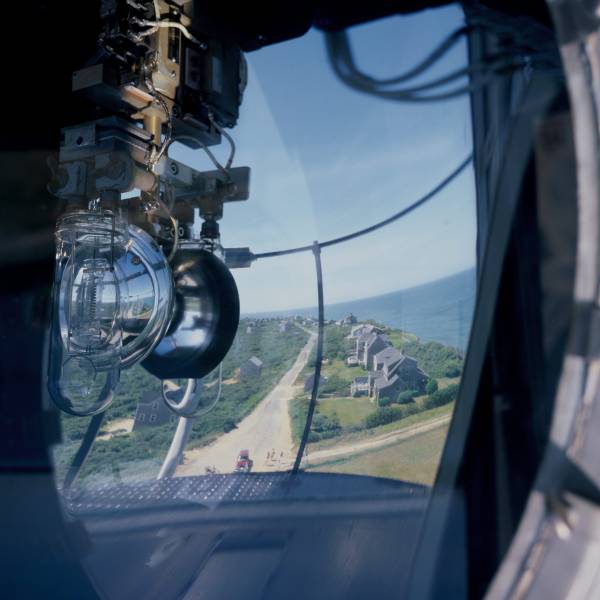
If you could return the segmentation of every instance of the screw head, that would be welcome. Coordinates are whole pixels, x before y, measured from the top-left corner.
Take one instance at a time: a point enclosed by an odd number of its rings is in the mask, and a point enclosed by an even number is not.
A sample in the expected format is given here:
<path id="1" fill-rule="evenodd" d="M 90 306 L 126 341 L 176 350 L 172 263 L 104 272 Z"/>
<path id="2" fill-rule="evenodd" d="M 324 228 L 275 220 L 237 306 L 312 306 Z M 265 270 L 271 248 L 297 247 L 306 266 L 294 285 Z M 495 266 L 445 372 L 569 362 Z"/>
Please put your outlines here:
<path id="1" fill-rule="evenodd" d="M 169 168 L 172 174 L 175 175 L 179 172 L 178 166 L 175 162 L 171 162 L 169 166 Z"/>

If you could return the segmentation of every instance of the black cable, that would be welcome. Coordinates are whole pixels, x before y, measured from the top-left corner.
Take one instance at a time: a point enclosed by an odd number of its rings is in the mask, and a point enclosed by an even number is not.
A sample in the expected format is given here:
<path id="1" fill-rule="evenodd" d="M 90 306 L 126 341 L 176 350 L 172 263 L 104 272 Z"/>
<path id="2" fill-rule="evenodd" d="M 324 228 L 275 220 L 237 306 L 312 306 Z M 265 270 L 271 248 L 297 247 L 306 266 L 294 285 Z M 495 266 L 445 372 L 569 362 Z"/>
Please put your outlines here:
<path id="1" fill-rule="evenodd" d="M 439 101 L 457 97 L 476 90 L 489 83 L 489 81 L 498 75 L 483 65 L 472 65 L 456 71 L 439 79 L 414 88 L 408 88 L 396 90 L 385 90 L 378 87 L 382 83 L 361 72 L 355 65 L 348 37 L 345 31 L 325 34 L 327 54 L 332 68 L 340 80 L 350 87 L 360 92 L 389 100 L 412 102 L 422 102 Z M 483 75 L 479 76 L 477 80 L 448 91 L 433 95 L 424 96 L 416 93 L 420 91 L 446 85 L 452 81 L 483 71 Z M 412 71 L 421 72 L 421 64 Z M 410 73 L 396 79 L 404 80 Z M 450 48 L 446 48 L 442 54 Z"/>
<path id="2" fill-rule="evenodd" d="M 315 262 L 318 299 L 318 333 L 313 384 L 312 387 L 311 397 L 304 429 L 292 471 L 292 476 L 298 473 L 310 432 L 319 389 L 323 356 L 324 320 L 324 307 L 323 284 L 321 258 L 321 245 L 315 241 L 312 246 Z"/>
<path id="3" fill-rule="evenodd" d="M 79 447 L 66 474 L 63 484 L 63 493 L 68 492 L 74 482 L 77 478 L 89 455 L 106 414 L 106 411 L 97 414 L 92 417 Z"/>
<path id="4" fill-rule="evenodd" d="M 400 76 L 388 79 L 376 79 L 359 70 L 355 63 L 351 46 L 346 30 L 325 34 L 327 54 L 332 68 L 339 79 L 357 91 L 388 100 L 411 102 L 429 102 L 446 100 L 479 90 L 495 79 L 527 65 L 540 64 L 538 59 L 546 56 L 547 52 L 525 50 L 526 57 L 520 56 L 519 49 L 514 47 L 509 50 L 487 58 L 483 63 L 470 64 L 434 80 L 411 87 L 396 89 L 384 89 L 392 85 L 412 79 L 423 72 L 447 53 L 463 36 L 475 28 L 471 26 L 460 28 L 451 34 L 427 57 L 418 65 Z M 453 82 L 471 76 L 476 76 L 474 80 L 449 90 L 443 91 L 437 94 L 423 95 L 418 93 L 431 89 L 445 86 Z"/>
<path id="5" fill-rule="evenodd" d="M 447 53 L 464 35 L 470 32 L 471 27 L 467 26 L 463 26 L 452 32 L 419 64 L 401 75 L 392 78 L 384 79 L 375 79 L 358 71 L 365 81 L 377 86 L 386 86 L 404 82 L 414 78 L 424 72 Z M 346 42 L 345 47 L 348 53 L 348 58 L 352 58 L 350 46 Z"/>
<path id="6" fill-rule="evenodd" d="M 324 248 L 348 241 L 373 232 L 407 215 L 424 204 L 435 196 L 458 176 L 468 165 L 472 161 L 473 155 L 471 154 L 461 162 L 459 166 L 430 191 L 410 205 L 384 220 L 365 228 L 346 235 L 319 243 L 319 248 Z M 313 250 L 315 244 L 288 249 L 254 254 L 251 258 L 258 259 L 276 257 Z"/>

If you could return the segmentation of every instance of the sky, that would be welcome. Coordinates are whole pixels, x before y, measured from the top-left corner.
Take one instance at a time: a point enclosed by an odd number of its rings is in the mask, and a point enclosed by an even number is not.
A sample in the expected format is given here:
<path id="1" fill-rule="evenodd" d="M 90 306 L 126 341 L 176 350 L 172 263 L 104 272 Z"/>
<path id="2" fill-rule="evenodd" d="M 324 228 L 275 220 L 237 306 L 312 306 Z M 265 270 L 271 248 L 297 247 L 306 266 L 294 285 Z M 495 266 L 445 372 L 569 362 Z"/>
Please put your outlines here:
<path id="1" fill-rule="evenodd" d="M 237 126 L 230 132 L 238 146 L 234 166 L 252 167 L 250 200 L 226 205 L 220 228 L 224 247 L 248 246 L 256 253 L 322 241 L 360 229 L 389 216 L 430 190 L 470 154 L 472 142 L 468 95 L 441 103 L 409 104 L 380 100 L 349 89 L 336 78 L 328 63 L 322 34 L 313 30 L 301 38 L 247 54 L 249 78 Z M 323 250 L 324 292 L 327 304 L 373 296 L 425 283 L 471 267 L 475 262 L 475 198 L 472 169 L 467 169 L 437 197 L 411 215 L 371 235 Z M 390 18 L 351 29 L 351 38 L 358 67 L 378 77 L 395 75 L 417 63 L 464 20 L 459 7 L 448 7 L 415 15 Z M 256 261 L 249 269 L 234 270 L 243 313 L 312 306 L 316 303 L 314 263 L 311 253 Z M 461 43 L 421 79 L 421 82 L 466 65 L 466 44 Z M 213 168 L 201 152 L 174 147 L 171 156 L 197 168 Z M 224 160 L 228 149 L 225 143 L 213 151 Z"/>

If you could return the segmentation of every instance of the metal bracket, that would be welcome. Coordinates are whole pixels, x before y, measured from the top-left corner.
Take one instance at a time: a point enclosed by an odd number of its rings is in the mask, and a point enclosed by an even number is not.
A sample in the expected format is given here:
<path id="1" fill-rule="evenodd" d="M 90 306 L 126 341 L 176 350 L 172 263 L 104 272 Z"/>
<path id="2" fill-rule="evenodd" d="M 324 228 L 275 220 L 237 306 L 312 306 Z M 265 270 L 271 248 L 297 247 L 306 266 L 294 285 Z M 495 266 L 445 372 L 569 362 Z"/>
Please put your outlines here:
<path id="1" fill-rule="evenodd" d="M 223 217 L 223 203 L 243 201 L 248 200 L 250 188 L 250 167 L 231 168 L 226 171 L 217 170 L 202 172 L 196 171 L 188 166 L 175 160 L 169 159 L 161 170 L 161 178 L 170 189 L 175 205 L 174 213 L 178 214 L 190 207 L 199 209 L 200 215 L 205 222 L 203 226 L 203 236 L 214 239 L 219 237 L 218 221 Z"/>
<path id="2" fill-rule="evenodd" d="M 49 185 L 49 191 L 59 197 L 73 200 L 92 199 L 107 190 L 125 192 L 137 188 L 147 192 L 154 187 L 156 180 L 155 175 L 146 169 L 146 158 L 151 148 L 151 136 L 144 130 L 118 117 L 112 117 L 63 129 L 58 162 L 49 164 L 54 174 Z"/>

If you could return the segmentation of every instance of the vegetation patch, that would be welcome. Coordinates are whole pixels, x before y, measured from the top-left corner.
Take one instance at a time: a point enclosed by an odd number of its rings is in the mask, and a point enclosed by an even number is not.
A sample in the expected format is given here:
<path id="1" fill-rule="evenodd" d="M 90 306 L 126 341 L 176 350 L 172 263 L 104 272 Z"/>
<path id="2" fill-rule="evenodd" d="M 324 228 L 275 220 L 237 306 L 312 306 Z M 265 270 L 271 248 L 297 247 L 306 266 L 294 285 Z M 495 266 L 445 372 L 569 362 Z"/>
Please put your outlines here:
<path id="1" fill-rule="evenodd" d="M 447 425 L 394 444 L 381 449 L 373 450 L 345 459 L 341 459 L 322 464 L 314 468 L 308 467 L 310 471 L 344 473 L 389 478 L 430 485 L 434 482 L 447 432 Z"/>
<path id="2" fill-rule="evenodd" d="M 280 331 L 280 319 L 249 320 L 241 319 L 234 344 L 223 362 L 223 378 L 236 381 L 222 387 L 221 399 L 213 410 L 195 421 L 187 448 L 205 445 L 218 436 L 234 429 L 239 422 L 253 410 L 292 365 L 308 339 L 308 333 L 294 326 L 284 332 Z M 165 456 L 174 434 L 176 423 L 168 423 L 164 425 L 140 428 L 132 432 L 97 440 L 81 474 L 82 478 L 99 473 L 118 479 L 128 463 L 138 463 L 147 465 L 146 472 L 140 471 L 142 478 L 155 473 Z M 138 365 L 129 370 L 123 371 L 117 395 L 107 413 L 101 433 L 106 433 L 114 421 L 126 418 L 134 418 L 138 402 L 147 391 L 160 392 L 161 382 Z M 91 419 L 61 414 L 63 443 L 57 447 L 54 454 L 57 477 L 62 479 Z M 238 382 L 237 373 L 239 365 L 253 356 L 258 356 L 263 363 L 261 376 Z M 216 371 L 204 378 L 208 382 L 204 394 L 215 394 L 218 387 L 210 382 L 216 382 Z"/>

